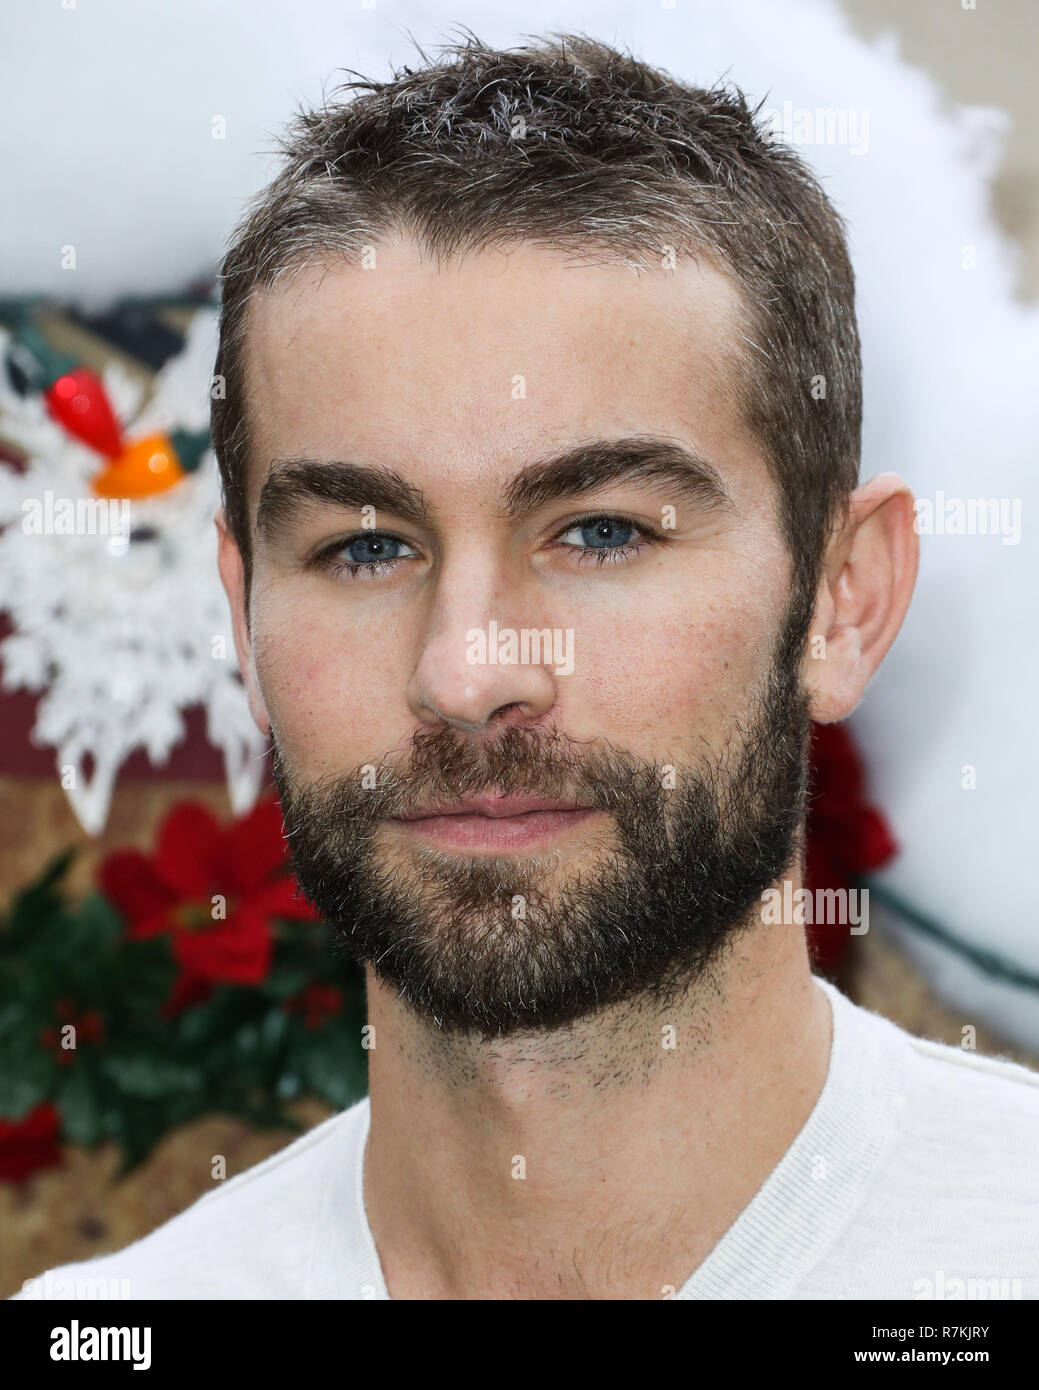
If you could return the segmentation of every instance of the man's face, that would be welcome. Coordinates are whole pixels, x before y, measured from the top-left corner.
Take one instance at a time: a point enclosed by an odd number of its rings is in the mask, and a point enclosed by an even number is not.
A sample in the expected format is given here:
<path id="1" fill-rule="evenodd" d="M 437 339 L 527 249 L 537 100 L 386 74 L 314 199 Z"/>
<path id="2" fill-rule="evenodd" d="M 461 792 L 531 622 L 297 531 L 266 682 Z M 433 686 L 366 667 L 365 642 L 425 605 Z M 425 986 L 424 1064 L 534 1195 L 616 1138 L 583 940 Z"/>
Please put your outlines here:
<path id="1" fill-rule="evenodd" d="M 524 245 L 441 269 L 409 242 L 378 247 L 376 268 L 312 267 L 253 303 L 248 331 L 253 547 L 250 633 L 237 623 L 255 715 L 274 740 L 277 780 L 300 881 L 358 958 L 370 961 L 417 1009 L 445 1025 L 491 1033 L 563 1024 L 608 1002 L 666 990 L 703 972 L 792 859 L 800 818 L 806 709 L 795 660 L 776 656 L 790 603 L 791 569 L 764 455 L 737 415 L 729 353 L 737 338 L 737 294 L 729 279 L 702 261 L 667 274 L 568 264 L 564 254 Z M 527 810 L 502 796 L 533 796 L 573 810 Z M 415 816 L 475 797 L 470 813 Z M 581 461 L 572 451 L 595 443 L 614 446 Z"/>

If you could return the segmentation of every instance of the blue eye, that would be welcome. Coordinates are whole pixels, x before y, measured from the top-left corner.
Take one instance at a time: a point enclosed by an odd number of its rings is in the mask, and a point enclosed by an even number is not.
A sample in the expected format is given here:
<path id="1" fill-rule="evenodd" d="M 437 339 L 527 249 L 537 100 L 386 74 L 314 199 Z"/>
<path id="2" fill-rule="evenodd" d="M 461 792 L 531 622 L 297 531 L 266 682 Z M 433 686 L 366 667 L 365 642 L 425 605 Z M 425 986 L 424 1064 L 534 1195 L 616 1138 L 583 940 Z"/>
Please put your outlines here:
<path id="1" fill-rule="evenodd" d="M 355 564 L 373 564 L 401 558 L 400 549 L 406 545 L 400 539 L 378 532 L 369 532 L 353 538 L 342 547 L 339 553 L 344 555 L 349 562 Z"/>
<path id="2" fill-rule="evenodd" d="M 580 538 L 575 544 L 587 550 L 598 549 L 610 549 L 630 545 L 639 530 L 633 523 L 622 518 L 604 516 L 584 519 L 565 531 L 559 540 L 577 533 Z"/>
<path id="3" fill-rule="evenodd" d="M 578 519 L 556 537 L 556 544 L 573 553 L 578 561 L 593 561 L 598 564 L 624 562 L 638 555 L 645 547 L 662 544 L 663 540 L 650 529 L 626 517 L 597 514 Z M 410 543 L 384 532 L 367 530 L 331 543 L 310 562 L 314 568 L 336 576 L 347 576 L 352 579 L 384 577 L 393 573 L 402 561 L 420 557 Z"/>
<path id="4" fill-rule="evenodd" d="M 337 576 L 374 578 L 391 573 L 401 560 L 412 558 L 417 554 L 410 545 L 397 537 L 379 531 L 366 531 L 335 542 L 316 556 L 312 563 L 314 567 Z"/>
<path id="5" fill-rule="evenodd" d="M 571 552 L 578 563 L 590 562 L 600 566 L 608 564 L 625 564 L 649 547 L 663 543 L 662 539 L 649 528 L 627 517 L 604 514 L 593 514 L 575 520 L 556 537 L 556 544 Z"/>

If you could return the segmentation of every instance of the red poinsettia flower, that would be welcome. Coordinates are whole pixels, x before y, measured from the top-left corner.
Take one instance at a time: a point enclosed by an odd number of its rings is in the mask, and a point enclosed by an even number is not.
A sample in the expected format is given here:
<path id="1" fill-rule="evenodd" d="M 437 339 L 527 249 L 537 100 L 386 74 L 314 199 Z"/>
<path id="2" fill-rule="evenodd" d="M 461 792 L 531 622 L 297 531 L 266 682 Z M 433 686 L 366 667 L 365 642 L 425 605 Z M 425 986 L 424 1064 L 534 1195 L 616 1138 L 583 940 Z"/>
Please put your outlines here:
<path id="1" fill-rule="evenodd" d="M 894 857 L 898 847 L 883 816 L 865 798 L 865 771 L 847 729 L 839 723 L 813 724 L 811 751 L 811 786 L 806 839 L 806 888 L 847 889 L 858 876 L 880 867 Z M 822 970 L 832 966 L 843 956 L 851 938 L 846 924 L 814 925 L 808 930 L 814 958 Z"/>
<path id="2" fill-rule="evenodd" d="M 155 854 L 149 857 L 137 850 L 120 851 L 108 857 L 98 869 L 101 888 L 126 918 L 128 934 L 136 940 L 169 933 L 180 973 L 174 993 L 162 1011 L 168 1016 L 206 997 L 215 983 L 258 984 L 268 976 L 273 948 L 271 918 L 315 919 L 314 909 L 299 895 L 290 868 L 278 802 L 266 799 L 245 816 L 225 826 L 201 803 L 185 802 L 173 807 L 160 828 Z"/>
<path id="3" fill-rule="evenodd" d="M 19 1182 L 34 1172 L 59 1164 L 61 1159 L 58 1143 L 61 1125 L 60 1114 L 54 1105 L 48 1102 L 38 1105 L 19 1121 L 0 1120 L 0 1180 Z"/>

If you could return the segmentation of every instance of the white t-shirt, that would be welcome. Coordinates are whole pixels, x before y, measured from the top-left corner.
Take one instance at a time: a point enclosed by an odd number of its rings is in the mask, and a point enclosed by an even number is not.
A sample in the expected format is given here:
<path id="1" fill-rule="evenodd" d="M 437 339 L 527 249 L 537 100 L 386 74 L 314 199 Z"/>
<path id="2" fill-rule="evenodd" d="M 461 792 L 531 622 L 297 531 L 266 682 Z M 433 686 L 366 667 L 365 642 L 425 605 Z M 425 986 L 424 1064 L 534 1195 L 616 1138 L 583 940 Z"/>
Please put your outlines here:
<path id="1" fill-rule="evenodd" d="M 833 1005 L 834 1036 L 827 1078 L 814 1110 L 784 1156 L 705 1261 L 673 1296 L 678 1299 L 938 1299 L 1039 1297 L 1039 1205 L 1036 1176 L 1039 1147 L 1039 1074 L 1013 1063 L 918 1039 L 887 1020 L 857 1006 L 826 981 L 818 980 Z M 118 1252 L 49 1270 L 14 1297 L 110 1297 L 155 1299 L 389 1299 L 362 1199 L 362 1162 L 370 1115 L 367 1099 L 318 1125 L 266 1160 L 208 1193 L 156 1230 Z"/>

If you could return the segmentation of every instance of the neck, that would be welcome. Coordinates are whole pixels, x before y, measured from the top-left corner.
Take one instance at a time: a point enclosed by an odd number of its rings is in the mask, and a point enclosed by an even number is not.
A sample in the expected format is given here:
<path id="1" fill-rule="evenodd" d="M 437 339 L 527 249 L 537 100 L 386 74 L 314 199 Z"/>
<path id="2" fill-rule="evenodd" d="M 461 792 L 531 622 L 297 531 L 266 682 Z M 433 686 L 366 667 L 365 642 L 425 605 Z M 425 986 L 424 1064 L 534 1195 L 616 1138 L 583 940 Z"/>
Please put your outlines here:
<path id="1" fill-rule="evenodd" d="M 722 964 L 666 1009 L 643 1000 L 599 1012 L 567 1028 L 494 1040 L 443 1033 L 416 1015 L 368 971 L 368 1006 L 376 1044 L 369 1056 L 371 1121 L 365 1167 L 365 1197 L 369 1220 L 391 1298 L 660 1299 L 684 1284 L 752 1198 L 807 1120 L 825 1081 L 831 1040 L 828 1000 L 813 982 L 803 932 L 792 925 L 756 926 L 737 935 Z"/>

